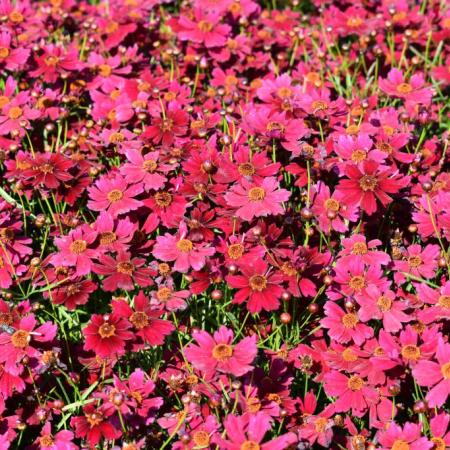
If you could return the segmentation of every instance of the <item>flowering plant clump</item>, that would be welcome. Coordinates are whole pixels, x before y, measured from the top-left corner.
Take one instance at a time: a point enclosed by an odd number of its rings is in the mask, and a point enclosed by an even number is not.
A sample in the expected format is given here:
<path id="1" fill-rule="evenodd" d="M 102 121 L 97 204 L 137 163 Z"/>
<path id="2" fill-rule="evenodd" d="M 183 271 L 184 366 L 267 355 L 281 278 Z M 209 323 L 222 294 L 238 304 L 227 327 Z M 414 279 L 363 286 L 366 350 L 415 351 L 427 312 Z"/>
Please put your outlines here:
<path id="1" fill-rule="evenodd" d="M 450 446 L 450 4 L 435 0 L 0 0 L 0 449 L 90 450 L 282 450 L 330 448 L 334 450 L 444 450 Z"/>

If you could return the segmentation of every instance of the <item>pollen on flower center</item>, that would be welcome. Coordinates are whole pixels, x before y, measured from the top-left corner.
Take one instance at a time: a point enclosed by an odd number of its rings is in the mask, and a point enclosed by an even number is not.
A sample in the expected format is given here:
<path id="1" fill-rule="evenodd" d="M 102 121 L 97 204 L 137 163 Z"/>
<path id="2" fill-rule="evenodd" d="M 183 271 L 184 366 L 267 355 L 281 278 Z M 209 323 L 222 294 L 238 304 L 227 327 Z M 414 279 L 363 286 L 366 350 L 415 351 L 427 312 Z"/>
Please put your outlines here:
<path id="1" fill-rule="evenodd" d="M 397 92 L 401 93 L 402 94 L 406 94 L 410 93 L 413 89 L 411 85 L 407 83 L 400 83 L 396 88 Z"/>
<path id="2" fill-rule="evenodd" d="M 153 160 L 149 159 L 149 160 L 144 161 L 143 165 L 143 169 L 148 172 L 150 173 L 154 172 L 157 168 L 157 163 Z"/>
<path id="3" fill-rule="evenodd" d="M 123 142 L 125 140 L 125 136 L 122 133 L 118 132 L 113 132 L 109 137 L 109 142 L 114 144 Z"/>
<path id="4" fill-rule="evenodd" d="M 277 91 L 278 96 L 281 98 L 288 98 L 292 96 L 293 92 L 291 88 L 287 87 L 280 87 Z"/>
<path id="5" fill-rule="evenodd" d="M 205 447 L 209 445 L 210 443 L 210 438 L 209 433 L 203 430 L 195 431 L 192 435 L 192 439 L 196 446 L 201 447 Z"/>
<path id="6" fill-rule="evenodd" d="M 37 167 L 37 169 L 41 172 L 45 174 L 52 173 L 54 172 L 54 166 L 51 164 L 45 163 L 47 164 L 43 164 Z"/>
<path id="7" fill-rule="evenodd" d="M 242 244 L 236 243 L 238 244 L 231 244 L 228 248 L 227 252 L 229 257 L 234 260 L 238 259 L 243 256 L 244 251 L 244 247 Z"/>
<path id="8" fill-rule="evenodd" d="M 328 109 L 328 105 L 325 101 L 319 100 L 315 100 L 317 101 L 313 101 L 311 105 L 314 111 L 324 111 Z"/>
<path id="9" fill-rule="evenodd" d="M 401 354 L 405 359 L 410 360 L 417 360 L 420 358 L 421 354 L 420 348 L 415 345 L 405 345 L 401 350 Z"/>
<path id="10" fill-rule="evenodd" d="M 273 121 L 270 122 L 269 121 L 266 127 L 267 131 L 271 132 L 272 131 L 279 131 L 283 132 L 284 131 L 284 127 L 281 123 Z"/>
<path id="11" fill-rule="evenodd" d="M 30 334 L 28 331 L 24 330 L 16 330 L 11 337 L 11 342 L 14 347 L 19 348 L 26 348 L 30 341 Z"/>
<path id="12" fill-rule="evenodd" d="M 189 253 L 193 248 L 193 242 L 187 239 L 181 239 L 181 240 L 177 242 L 176 246 L 178 250 L 184 253 Z"/>
<path id="13" fill-rule="evenodd" d="M 346 23 L 349 28 L 357 28 L 363 24 L 364 22 L 364 20 L 360 17 L 351 17 L 347 19 Z"/>
<path id="14" fill-rule="evenodd" d="M 364 276 L 355 276 L 351 278 L 349 282 L 349 286 L 355 291 L 359 291 L 363 289 L 366 285 L 366 282 Z"/>
<path id="15" fill-rule="evenodd" d="M 136 327 L 134 328 L 140 329 L 145 328 L 149 323 L 148 317 L 146 313 L 140 311 L 136 311 L 130 316 L 129 321 Z"/>
<path id="16" fill-rule="evenodd" d="M 248 162 L 247 163 L 243 163 L 239 164 L 238 169 L 238 171 L 241 175 L 246 176 L 250 176 L 254 175 L 255 171 L 254 165 Z"/>
<path id="17" fill-rule="evenodd" d="M 420 256 L 416 255 L 408 258 L 408 264 L 411 268 L 415 268 L 419 267 L 422 263 L 422 259 Z"/>
<path id="18" fill-rule="evenodd" d="M 87 242 L 84 240 L 74 240 L 70 245 L 70 247 L 69 248 L 72 253 L 79 254 L 83 253 L 86 250 L 87 246 Z"/>
<path id="19" fill-rule="evenodd" d="M 59 62 L 59 58 L 55 56 L 51 55 L 45 58 L 45 62 L 47 66 L 55 67 L 58 63 Z"/>
<path id="20" fill-rule="evenodd" d="M 368 250 L 367 245 L 363 242 L 357 242 L 353 244 L 352 250 L 352 254 L 357 255 L 362 255 L 367 254 Z"/>
<path id="21" fill-rule="evenodd" d="M 134 270 L 134 266 L 132 263 L 128 262 L 119 262 L 116 268 L 117 272 L 128 275 L 132 275 L 132 274 Z"/>
<path id="22" fill-rule="evenodd" d="M 103 420 L 103 415 L 99 412 L 96 412 L 86 415 L 86 419 L 90 426 L 92 428 L 99 425 Z"/>
<path id="23" fill-rule="evenodd" d="M 340 207 L 340 203 L 337 200 L 330 198 L 324 202 L 324 205 L 327 210 L 335 212 L 339 211 Z"/>
<path id="24" fill-rule="evenodd" d="M 23 111 L 20 107 L 16 106 L 12 106 L 8 112 L 8 116 L 9 118 L 14 120 L 19 118 L 22 116 L 23 112 Z"/>
<path id="25" fill-rule="evenodd" d="M 348 388 L 353 391 L 358 391 L 362 389 L 364 385 L 364 381 L 361 377 L 354 375 L 349 378 L 347 384 Z"/>
<path id="26" fill-rule="evenodd" d="M 109 338 L 115 335 L 116 328 L 115 327 L 115 326 L 109 323 L 104 323 L 99 327 L 98 332 L 101 338 Z"/>
<path id="27" fill-rule="evenodd" d="M 281 398 L 278 394 L 274 393 L 269 393 L 267 397 L 268 400 L 271 401 L 276 402 L 274 403 L 280 404 L 282 403 L 282 399 Z"/>
<path id="28" fill-rule="evenodd" d="M 443 308 L 446 309 L 450 309 L 450 296 L 448 295 L 441 295 L 438 300 L 438 305 Z"/>
<path id="29" fill-rule="evenodd" d="M 113 189 L 115 190 L 111 190 L 107 195 L 108 200 L 113 203 L 118 201 L 122 199 L 123 197 L 123 192 L 117 189 Z"/>
<path id="30" fill-rule="evenodd" d="M 355 328 L 355 327 L 359 322 L 357 315 L 353 313 L 348 313 L 344 315 L 341 320 L 345 328 L 349 328 L 350 329 Z"/>
<path id="31" fill-rule="evenodd" d="M 250 201 L 260 201 L 264 199 L 265 197 L 265 191 L 263 188 L 259 187 L 252 187 L 248 192 L 248 197 Z"/>
<path id="32" fill-rule="evenodd" d="M 213 348 L 212 353 L 213 358 L 221 362 L 225 361 L 232 357 L 233 353 L 233 349 L 232 346 L 225 344 L 218 344 Z"/>
<path id="33" fill-rule="evenodd" d="M 169 300 L 172 296 L 172 291 L 171 289 L 166 287 L 162 287 L 157 291 L 156 296 L 160 301 L 165 301 Z"/>
<path id="34" fill-rule="evenodd" d="M 167 192 L 159 192 L 155 194 L 154 198 L 156 205 L 162 208 L 167 207 L 172 203 L 172 199 L 173 199 L 171 194 Z"/>
<path id="35" fill-rule="evenodd" d="M 409 450 L 410 448 L 409 444 L 406 441 L 402 440 L 395 440 L 391 448 L 391 450 Z"/>
<path id="36" fill-rule="evenodd" d="M 327 419 L 323 417 L 318 417 L 320 418 L 315 419 L 314 424 L 316 433 L 323 433 L 328 423 L 328 421 Z"/>
<path id="37" fill-rule="evenodd" d="M 0 315 L 0 325 L 11 325 L 13 322 L 13 317 L 11 313 L 7 313 L 1 312 Z"/>
<path id="38" fill-rule="evenodd" d="M 385 312 L 390 310 L 392 307 L 392 300 L 385 296 L 380 296 L 377 301 L 377 305 L 381 311 Z"/>
<path id="39" fill-rule="evenodd" d="M 369 175 L 363 175 L 359 181 L 359 184 L 362 190 L 366 192 L 369 191 L 374 191 L 376 188 L 378 184 L 377 178 L 373 176 Z"/>
<path id="40" fill-rule="evenodd" d="M 5 47 L 0 47 L 0 59 L 4 59 L 8 57 L 10 53 L 9 49 Z"/>
<path id="41" fill-rule="evenodd" d="M 39 442 L 42 448 L 43 447 L 51 447 L 54 443 L 54 441 L 51 435 L 45 435 L 41 437 L 40 436 Z"/>
<path id="42" fill-rule="evenodd" d="M 348 362 L 352 362 L 357 361 L 358 357 L 351 348 L 346 348 L 342 353 L 342 357 L 344 361 Z"/>
<path id="43" fill-rule="evenodd" d="M 213 24 L 207 21 L 203 20 L 201 20 L 198 24 L 198 26 L 199 30 L 205 33 L 206 33 L 210 32 L 213 28 Z"/>
<path id="44" fill-rule="evenodd" d="M 379 150 L 384 152 L 388 154 L 390 154 L 393 152 L 393 148 L 392 147 L 389 143 L 383 142 L 382 142 L 378 144 L 377 147 Z"/>
<path id="45" fill-rule="evenodd" d="M 267 280 L 265 276 L 259 275 L 252 275 L 249 280 L 249 284 L 252 290 L 261 292 L 262 291 L 267 288 Z"/>
<path id="46" fill-rule="evenodd" d="M 240 450 L 260 450 L 261 447 L 260 446 L 257 442 L 253 441 L 244 441 L 241 445 Z"/>
<path id="47" fill-rule="evenodd" d="M 367 159 L 367 153 L 366 151 L 361 149 L 356 149 L 358 150 L 353 151 L 351 156 L 351 160 L 356 163 L 362 162 L 363 161 Z"/>
<path id="48" fill-rule="evenodd" d="M 115 233 L 111 231 L 106 231 L 108 232 L 104 232 L 100 233 L 100 244 L 105 245 L 111 244 L 117 240 L 117 237 Z"/>
<path id="49" fill-rule="evenodd" d="M 248 397 L 250 398 L 246 399 L 246 405 L 249 412 L 254 413 L 258 412 L 261 408 L 261 401 L 256 397 Z"/>
<path id="50" fill-rule="evenodd" d="M 98 66 L 99 72 L 99 74 L 103 77 L 108 77 L 110 76 L 112 72 L 112 68 L 108 65 L 106 64 L 102 64 Z"/>
<path id="51" fill-rule="evenodd" d="M 445 379 L 450 379 L 450 362 L 449 362 L 445 364 L 441 367 L 441 370 L 442 374 Z"/>
<path id="52" fill-rule="evenodd" d="M 433 437 L 430 439 L 433 444 L 434 444 L 433 450 L 444 450 L 446 449 L 446 445 L 445 440 L 439 437 Z"/>

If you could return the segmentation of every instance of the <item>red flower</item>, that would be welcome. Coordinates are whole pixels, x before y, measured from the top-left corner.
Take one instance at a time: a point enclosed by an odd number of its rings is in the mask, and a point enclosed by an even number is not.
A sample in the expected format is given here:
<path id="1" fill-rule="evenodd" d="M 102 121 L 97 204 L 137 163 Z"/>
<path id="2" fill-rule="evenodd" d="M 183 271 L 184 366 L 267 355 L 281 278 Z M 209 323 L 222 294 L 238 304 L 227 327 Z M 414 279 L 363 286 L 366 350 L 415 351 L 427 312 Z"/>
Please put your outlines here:
<path id="1" fill-rule="evenodd" d="M 341 180 L 337 188 L 349 203 L 358 205 L 369 215 L 373 214 L 377 210 L 376 199 L 380 201 L 383 206 L 387 206 L 393 199 L 387 194 L 398 193 L 400 189 L 408 185 L 410 177 L 397 174 L 392 168 L 381 166 L 375 161 L 369 160 L 363 162 L 361 167 L 356 166 L 347 166 L 344 174 L 350 178 Z"/>
<path id="2" fill-rule="evenodd" d="M 119 288 L 126 290 L 132 290 L 135 283 L 142 287 L 153 285 L 152 277 L 155 273 L 151 269 L 144 267 L 145 263 L 145 259 L 141 258 L 132 258 L 130 254 L 126 252 L 119 252 L 115 260 L 111 255 L 100 255 L 98 264 L 94 264 L 93 268 L 94 272 L 100 275 L 106 276 L 102 283 L 104 289 L 108 291 L 113 291 Z"/>
<path id="3" fill-rule="evenodd" d="M 282 294 L 283 290 L 280 284 L 283 278 L 281 274 L 277 272 L 270 274 L 268 271 L 268 264 L 262 259 L 256 259 L 251 263 L 242 264 L 241 269 L 242 275 L 229 275 L 226 280 L 230 287 L 239 289 L 233 299 L 233 303 L 241 304 L 248 299 L 247 308 L 252 314 L 257 313 L 262 310 L 269 311 L 278 309 L 279 305 L 279 298 Z"/>
<path id="4" fill-rule="evenodd" d="M 115 313 L 103 315 L 97 314 L 92 315 L 91 322 L 82 330 L 85 337 L 84 349 L 93 351 L 99 356 L 105 358 L 123 354 L 125 350 L 126 341 L 133 339 L 133 334 L 129 330 L 131 326 L 129 322 Z"/>
<path id="5" fill-rule="evenodd" d="M 164 344 L 165 337 L 171 333 L 174 329 L 174 325 L 168 320 L 159 319 L 164 312 L 162 309 L 155 309 L 151 307 L 149 300 L 141 290 L 138 295 L 134 298 L 134 304 L 132 308 L 125 300 L 117 300 L 112 303 L 112 310 L 117 316 L 125 318 L 131 323 L 136 331 L 136 336 L 140 337 L 144 343 L 153 346 Z M 138 344 L 135 349 L 145 347 Z"/>

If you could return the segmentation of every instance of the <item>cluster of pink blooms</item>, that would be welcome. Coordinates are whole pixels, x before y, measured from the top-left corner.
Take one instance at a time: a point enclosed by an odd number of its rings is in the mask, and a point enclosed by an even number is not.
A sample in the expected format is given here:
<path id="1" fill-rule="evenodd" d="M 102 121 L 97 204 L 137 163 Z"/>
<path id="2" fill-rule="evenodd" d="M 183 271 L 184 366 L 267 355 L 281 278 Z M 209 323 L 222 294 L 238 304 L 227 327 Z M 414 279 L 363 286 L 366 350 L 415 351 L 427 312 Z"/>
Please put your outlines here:
<path id="1" fill-rule="evenodd" d="M 329 448 L 340 450 L 444 450 L 450 447 L 450 134 L 450 5 L 439 0 L 269 0 L 99 0 L 0 0 L 0 449 L 61 450 L 87 449 L 266 450 Z"/>

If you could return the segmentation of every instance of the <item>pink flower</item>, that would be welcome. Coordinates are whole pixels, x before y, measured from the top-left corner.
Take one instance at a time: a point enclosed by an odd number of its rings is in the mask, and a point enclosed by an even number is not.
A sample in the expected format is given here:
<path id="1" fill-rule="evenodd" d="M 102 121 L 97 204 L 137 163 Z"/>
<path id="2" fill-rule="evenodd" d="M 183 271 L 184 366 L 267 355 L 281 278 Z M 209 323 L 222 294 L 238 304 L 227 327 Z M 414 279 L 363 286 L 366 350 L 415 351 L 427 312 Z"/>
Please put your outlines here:
<path id="1" fill-rule="evenodd" d="M 194 43 L 203 44 L 208 48 L 215 47 L 220 47 L 225 45 L 227 37 L 231 30 L 230 26 L 225 24 L 221 24 L 222 14 L 216 11 L 210 11 L 206 12 L 199 8 L 194 9 L 194 21 L 184 15 L 180 16 L 177 26 L 179 39 L 183 41 L 190 41 Z"/>
<path id="2" fill-rule="evenodd" d="M 281 203 L 288 200 L 290 196 L 290 192 L 284 189 L 280 189 L 277 181 L 275 177 L 264 178 L 260 184 L 253 184 L 244 179 L 241 180 L 241 184 L 237 184 L 232 187 L 231 191 L 225 194 L 225 199 L 229 206 L 233 207 L 237 207 L 236 215 L 244 220 L 249 221 L 256 217 L 260 217 L 270 215 L 282 214 L 284 211 Z"/>
<path id="3" fill-rule="evenodd" d="M 399 70 L 393 67 L 388 74 L 387 79 L 379 79 L 379 86 L 382 91 L 392 96 L 401 98 L 409 102 L 420 103 L 429 103 L 432 97 L 432 89 L 424 87 L 425 83 L 423 75 L 417 73 L 412 76 L 409 83 L 405 81 L 404 74 Z"/>
<path id="4" fill-rule="evenodd" d="M 431 306 L 421 310 L 418 313 L 420 320 L 427 324 L 443 319 L 450 320 L 450 281 L 447 281 L 439 290 L 433 289 L 428 286 L 424 283 L 417 283 L 415 288 L 420 299 Z"/>
<path id="5" fill-rule="evenodd" d="M 381 166 L 375 161 L 371 160 L 367 160 L 362 163 L 361 167 L 354 165 L 347 166 L 345 170 L 345 175 L 349 178 L 340 181 L 337 189 L 349 203 L 359 205 L 368 215 L 372 215 L 377 209 L 376 199 L 378 199 L 383 206 L 387 206 L 392 200 L 388 193 L 398 193 L 401 188 L 406 187 L 409 181 L 408 175 L 402 177 L 389 167 Z"/>
<path id="6" fill-rule="evenodd" d="M 369 285 L 364 294 L 359 294 L 354 297 L 361 307 L 358 312 L 358 316 L 362 322 L 367 322 L 374 319 L 383 321 L 383 327 L 387 332 L 394 333 L 402 329 L 402 323 L 409 322 L 412 318 L 403 312 L 409 306 L 399 301 L 395 301 L 395 295 L 391 290 L 382 291 L 373 285 Z"/>
<path id="7" fill-rule="evenodd" d="M 153 256 L 163 261 L 175 261 L 174 270 L 185 273 L 191 268 L 198 271 L 203 268 L 206 262 L 206 258 L 213 255 L 216 250 L 212 247 L 208 247 L 203 244 L 197 243 L 185 238 L 187 231 L 186 223 L 180 224 L 180 231 L 174 236 L 168 233 L 163 236 L 158 236 L 156 243 L 153 249 Z"/>
<path id="8" fill-rule="evenodd" d="M 445 448 L 450 447 L 450 434 L 449 427 L 450 417 L 448 414 L 443 412 L 436 415 L 430 421 L 431 438 L 430 439 L 434 445 L 436 450 L 440 450 Z"/>
<path id="9" fill-rule="evenodd" d="M 241 304 L 248 299 L 247 308 L 252 314 L 258 313 L 262 310 L 269 311 L 278 309 L 279 305 L 279 299 L 284 289 L 280 285 L 283 279 L 281 274 L 277 272 L 270 274 L 268 271 L 268 265 L 262 258 L 258 258 L 250 263 L 242 264 L 240 268 L 243 275 L 229 275 L 226 282 L 233 288 L 237 288 L 238 292 L 234 296 L 233 303 Z"/>
<path id="10" fill-rule="evenodd" d="M 97 256 L 98 251 L 91 247 L 97 237 L 97 232 L 91 229 L 87 224 L 84 224 L 73 230 L 66 236 L 59 238 L 55 238 L 55 243 L 59 250 L 59 252 L 51 256 L 50 260 L 53 265 L 57 266 L 72 267 L 76 267 L 76 275 L 80 276 L 88 274 L 91 270 L 93 263 L 92 259 Z"/>
<path id="11" fill-rule="evenodd" d="M 430 407 L 440 407 L 445 403 L 450 393 L 450 344 L 444 342 L 442 338 L 438 342 L 436 356 L 437 362 L 426 360 L 419 361 L 412 371 L 414 378 L 419 385 L 429 387 L 431 388 L 427 394 L 426 398 Z"/>
<path id="12" fill-rule="evenodd" d="M 12 334 L 5 332 L 0 333 L 0 362 L 4 362 L 7 370 L 11 369 L 13 373 L 16 365 L 20 363 L 25 356 L 29 358 L 38 358 L 42 353 L 35 347 L 42 343 L 51 341 L 56 337 L 57 326 L 50 322 L 46 322 L 42 325 L 36 328 L 37 321 L 34 315 L 27 315 L 20 320 Z"/>
<path id="13" fill-rule="evenodd" d="M 152 278 L 154 274 L 153 270 L 147 267 L 143 267 L 145 264 L 145 259 L 141 258 L 132 258 L 130 254 L 126 252 L 119 252 L 115 259 L 109 255 L 100 255 L 98 264 L 94 264 L 93 271 L 98 274 L 106 277 L 102 283 L 104 291 L 113 291 L 119 288 L 126 290 L 133 290 L 135 283 L 142 287 L 150 286 L 154 283 Z"/>
<path id="14" fill-rule="evenodd" d="M 0 64 L 5 66 L 4 67 L 9 70 L 17 70 L 23 67 L 26 63 L 30 53 L 30 50 L 23 48 L 19 48 L 13 49 L 11 45 L 11 34 L 6 31 L 0 33 Z"/>
<path id="15" fill-rule="evenodd" d="M 343 248 L 338 255 L 342 256 L 342 260 L 346 262 L 352 260 L 361 262 L 369 265 L 367 266 L 374 265 L 380 266 L 389 264 L 390 260 L 390 256 L 386 253 L 375 249 L 383 243 L 379 239 L 374 239 L 367 242 L 365 236 L 361 234 L 353 234 L 351 237 L 342 239 L 342 244 Z"/>
<path id="16" fill-rule="evenodd" d="M 324 309 L 326 317 L 320 321 L 323 327 L 328 329 L 328 334 L 332 340 L 333 339 L 340 343 L 346 343 L 353 340 L 355 344 L 360 345 L 367 339 L 373 337 L 373 329 L 361 323 L 356 312 L 346 312 L 333 302 L 331 301 L 326 302 Z"/>
<path id="17" fill-rule="evenodd" d="M 256 335 L 244 338 L 238 343 L 234 345 L 232 343 L 234 336 L 233 331 L 222 325 L 219 330 L 215 332 L 213 336 L 205 331 L 199 331 L 193 332 L 193 337 L 196 341 L 198 345 L 192 344 L 185 348 L 184 352 L 187 359 L 195 368 L 205 373 L 206 377 L 212 377 L 217 372 L 229 374 L 239 377 L 249 372 L 253 368 L 251 364 L 255 358 L 257 353 L 256 340 Z"/>
<path id="18" fill-rule="evenodd" d="M 124 252 L 128 249 L 128 245 L 131 241 L 136 230 L 136 225 L 134 224 L 126 217 L 124 219 L 114 220 L 110 213 L 102 210 L 93 226 L 99 237 L 99 251 L 107 251 Z"/>
<path id="19" fill-rule="evenodd" d="M 434 278 L 436 269 L 438 268 L 437 260 L 440 254 L 440 249 L 438 245 L 430 244 L 424 247 L 418 244 L 413 244 L 408 247 L 404 259 L 395 261 L 395 269 L 400 272 L 400 279 L 404 279 L 403 273 L 406 274 L 410 274 L 416 277 L 427 279 Z"/>
<path id="20" fill-rule="evenodd" d="M 51 422 L 46 422 L 41 431 L 40 436 L 36 441 L 36 445 L 39 445 L 39 449 L 56 450 L 74 450 L 78 448 L 72 441 L 74 437 L 73 432 L 66 430 L 62 430 L 55 434 L 52 434 L 51 426 Z"/>
<path id="21" fill-rule="evenodd" d="M 337 397 L 334 406 L 336 412 L 345 412 L 351 410 L 353 415 L 360 418 L 373 405 L 378 402 L 379 396 L 375 388 L 370 386 L 360 375 L 354 374 L 348 377 L 337 371 L 331 371 L 324 375 L 324 389 L 328 396 Z"/>
<path id="22" fill-rule="evenodd" d="M 125 154 L 129 162 L 122 165 L 120 169 L 121 174 L 126 178 L 129 183 L 143 183 L 146 189 L 151 189 L 158 190 L 163 186 L 167 179 L 165 176 L 158 173 L 158 170 L 169 171 L 170 167 L 166 165 L 162 165 L 158 162 L 159 152 L 150 152 L 143 155 L 140 150 L 132 149 L 127 149 Z"/>
<path id="23" fill-rule="evenodd" d="M 133 198 L 143 191 L 143 185 L 139 184 L 129 185 L 126 180 L 122 176 L 115 174 L 114 178 L 108 178 L 104 176 L 99 179 L 94 186 L 88 189 L 90 199 L 88 202 L 88 208 L 97 211 L 108 211 L 114 218 L 119 215 L 136 209 L 144 204 L 140 201 Z"/>
<path id="24" fill-rule="evenodd" d="M 270 418 L 265 414 L 261 412 L 254 415 L 246 415 L 240 416 L 228 415 L 225 420 L 224 424 L 228 440 L 220 439 L 220 448 L 224 450 L 236 450 L 240 449 L 247 450 L 284 450 L 297 441 L 296 436 L 292 433 L 287 433 L 264 443 L 261 442 L 267 432 L 271 427 Z"/>
<path id="25" fill-rule="evenodd" d="M 433 443 L 426 438 L 421 436 L 421 425 L 408 422 L 404 425 L 403 429 L 395 423 L 391 422 L 386 430 L 381 431 L 377 434 L 378 440 L 382 447 L 380 450 L 396 450 L 408 448 L 410 450 L 427 450 L 433 448 Z"/>

